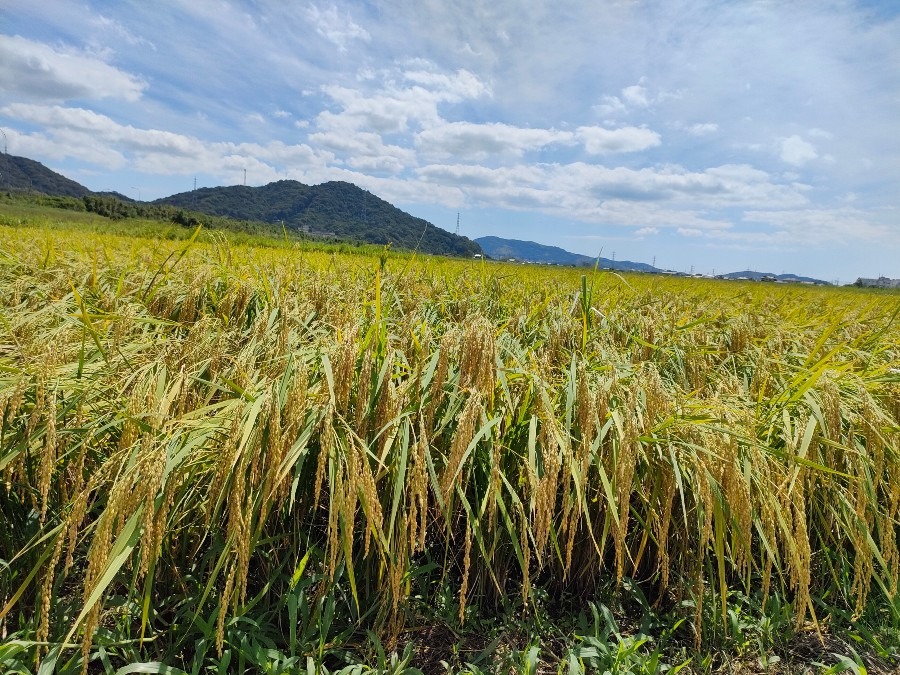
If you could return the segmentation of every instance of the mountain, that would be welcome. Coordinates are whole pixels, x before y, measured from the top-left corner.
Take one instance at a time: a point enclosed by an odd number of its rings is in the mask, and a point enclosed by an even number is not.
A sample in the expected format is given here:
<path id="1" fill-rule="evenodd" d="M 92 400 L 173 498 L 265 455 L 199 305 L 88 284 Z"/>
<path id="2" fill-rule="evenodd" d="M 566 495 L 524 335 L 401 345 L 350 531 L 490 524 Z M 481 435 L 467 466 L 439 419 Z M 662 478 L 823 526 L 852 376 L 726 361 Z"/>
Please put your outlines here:
<path id="1" fill-rule="evenodd" d="M 237 186 L 201 189 L 150 202 L 138 202 L 117 192 L 94 192 L 29 158 L 0 154 L 0 190 L 29 190 L 49 195 L 91 199 L 90 210 L 115 218 L 142 217 L 183 220 L 193 222 L 200 213 L 265 224 L 282 226 L 316 235 L 334 237 L 372 244 L 391 244 L 397 248 L 441 255 L 471 256 L 481 252 L 480 247 L 470 239 L 456 235 L 410 215 L 365 190 L 346 182 L 331 182 L 310 187 L 295 181 L 280 181 L 260 187 Z M 173 212 L 163 207 L 176 207 L 195 214 Z"/>
<path id="2" fill-rule="evenodd" d="M 51 170 L 40 163 L 30 159 L 6 154 L 0 154 L 0 190 L 31 190 L 57 196 L 82 197 L 92 193 L 89 189 Z"/>
<path id="3" fill-rule="evenodd" d="M 259 187 L 237 186 L 198 189 L 157 200 L 154 204 L 165 204 L 208 214 L 276 224 L 313 234 L 350 239 L 376 244 L 390 244 L 403 249 L 414 249 L 433 254 L 470 256 L 482 252 L 477 243 L 439 228 L 424 220 L 410 215 L 365 190 L 346 182 L 331 182 L 310 186 L 291 180 L 282 180 Z"/>
<path id="4" fill-rule="evenodd" d="M 475 239 L 485 253 L 492 258 L 502 260 L 514 259 L 518 261 L 592 267 L 597 263 L 597 258 L 569 252 L 559 247 L 539 244 L 535 242 L 487 236 Z M 599 267 L 625 271 L 660 272 L 657 268 L 645 263 L 616 260 L 599 257 Z"/>
<path id="5" fill-rule="evenodd" d="M 771 273 L 764 273 L 747 270 L 722 275 L 722 278 L 735 280 L 736 279 L 745 279 L 758 281 L 763 280 L 771 281 L 774 280 L 795 283 L 811 283 L 819 285 L 830 285 L 830 283 L 819 279 L 791 274 L 789 273 L 776 275 Z"/>
<path id="6" fill-rule="evenodd" d="M 543 245 L 535 242 L 487 236 L 475 239 L 486 255 L 499 260 L 514 259 L 518 261 L 579 266 L 595 266 L 597 258 L 569 252 L 559 247 Z M 742 279 L 758 281 L 776 281 L 830 285 L 826 281 L 788 273 L 777 275 L 746 270 L 722 275 L 716 278 L 733 280 Z M 611 268 L 615 270 L 673 274 L 644 263 L 637 263 L 629 261 L 614 261 L 601 257 L 598 264 L 602 268 Z M 678 276 L 687 276 L 685 273 Z"/>

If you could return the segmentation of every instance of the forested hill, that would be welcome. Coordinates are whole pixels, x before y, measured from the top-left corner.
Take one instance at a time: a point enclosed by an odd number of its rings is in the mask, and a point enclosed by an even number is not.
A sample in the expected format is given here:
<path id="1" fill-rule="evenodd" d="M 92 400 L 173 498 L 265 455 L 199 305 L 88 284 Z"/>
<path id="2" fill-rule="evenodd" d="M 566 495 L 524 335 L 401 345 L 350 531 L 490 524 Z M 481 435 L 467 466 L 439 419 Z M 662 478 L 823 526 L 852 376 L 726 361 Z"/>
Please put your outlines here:
<path id="1" fill-rule="evenodd" d="M 458 236 L 401 210 L 365 190 L 347 182 L 332 182 L 311 186 L 290 180 L 283 180 L 259 187 L 239 186 L 204 188 L 160 199 L 154 203 L 171 205 L 194 211 L 239 219 L 272 223 L 318 235 L 332 236 L 377 244 L 391 244 L 398 248 L 419 250 L 426 253 L 469 256 L 480 252 L 479 245 L 467 238 Z"/>
<path id="2" fill-rule="evenodd" d="M 56 196 L 81 197 L 91 194 L 90 190 L 76 182 L 65 177 L 55 172 L 38 162 L 27 158 L 5 154 L 0 154 L 0 190 L 30 190 Z"/>

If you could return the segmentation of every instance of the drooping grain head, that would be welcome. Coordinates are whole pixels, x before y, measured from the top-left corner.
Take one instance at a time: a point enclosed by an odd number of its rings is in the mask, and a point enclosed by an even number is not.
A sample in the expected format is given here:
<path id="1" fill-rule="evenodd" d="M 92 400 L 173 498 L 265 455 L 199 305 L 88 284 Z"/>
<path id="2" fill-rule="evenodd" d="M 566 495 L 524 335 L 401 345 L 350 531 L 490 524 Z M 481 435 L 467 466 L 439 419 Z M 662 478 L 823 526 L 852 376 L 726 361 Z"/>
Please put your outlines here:
<path id="1" fill-rule="evenodd" d="M 481 317 L 477 317 L 468 322 L 461 345 L 459 386 L 463 389 L 472 389 L 478 391 L 488 401 L 492 400 L 496 368 L 497 351 L 493 327 L 489 321 Z"/>
<path id="2" fill-rule="evenodd" d="M 440 486 L 445 501 L 449 498 L 456 485 L 463 482 L 463 463 L 465 452 L 475 435 L 482 412 L 481 396 L 476 391 L 469 394 L 450 444 L 450 453 L 440 479 Z"/>

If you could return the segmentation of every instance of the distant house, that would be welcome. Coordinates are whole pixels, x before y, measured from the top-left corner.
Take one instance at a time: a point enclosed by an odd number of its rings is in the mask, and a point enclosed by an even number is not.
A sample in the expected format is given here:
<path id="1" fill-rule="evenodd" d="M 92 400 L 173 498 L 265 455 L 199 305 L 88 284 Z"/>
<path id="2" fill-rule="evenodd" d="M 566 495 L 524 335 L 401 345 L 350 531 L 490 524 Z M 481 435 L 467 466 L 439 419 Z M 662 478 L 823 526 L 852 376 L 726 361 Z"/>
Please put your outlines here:
<path id="1" fill-rule="evenodd" d="M 876 279 L 868 278 L 858 278 L 854 285 L 860 287 L 883 288 L 900 288 L 900 279 L 893 279 L 882 276 Z"/>

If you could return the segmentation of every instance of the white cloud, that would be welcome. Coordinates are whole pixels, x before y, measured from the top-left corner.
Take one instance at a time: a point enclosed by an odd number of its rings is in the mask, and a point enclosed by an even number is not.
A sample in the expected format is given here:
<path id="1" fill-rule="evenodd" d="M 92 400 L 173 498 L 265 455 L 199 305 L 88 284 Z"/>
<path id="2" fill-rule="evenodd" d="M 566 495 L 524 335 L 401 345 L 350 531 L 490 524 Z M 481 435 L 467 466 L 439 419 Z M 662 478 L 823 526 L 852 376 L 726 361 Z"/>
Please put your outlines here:
<path id="1" fill-rule="evenodd" d="M 719 125 L 715 123 L 696 123 L 687 128 L 688 133 L 694 136 L 704 136 L 712 134 L 718 131 Z"/>
<path id="2" fill-rule="evenodd" d="M 635 236 L 638 238 L 644 238 L 648 236 L 655 236 L 660 232 L 659 228 L 655 227 L 642 227 L 635 232 Z"/>
<path id="3" fill-rule="evenodd" d="M 521 165 L 501 168 L 490 168 L 482 166 L 465 164 L 430 164 L 417 169 L 416 174 L 427 181 L 432 182 L 493 188 L 513 188 L 518 185 L 523 184 L 529 187 L 544 185 L 548 174 L 539 167 Z"/>
<path id="4" fill-rule="evenodd" d="M 807 135 L 811 137 L 820 139 L 829 140 L 833 139 L 835 137 L 830 132 L 817 128 L 812 128 L 807 131 Z"/>
<path id="5" fill-rule="evenodd" d="M 819 209 L 779 210 L 748 210 L 743 217 L 744 222 L 763 224 L 775 230 L 771 236 L 812 247 L 819 247 L 827 244 L 865 242 L 869 244 L 891 241 L 892 233 L 888 227 L 873 221 L 871 215 L 849 206 L 832 210 Z"/>
<path id="6" fill-rule="evenodd" d="M 357 169 L 367 169 L 399 173 L 416 164 L 415 154 L 412 150 L 395 145 L 385 144 L 379 134 L 355 130 L 351 133 L 331 131 L 313 133 L 309 137 L 310 142 L 334 152 L 338 155 L 346 155 L 350 166 Z"/>
<path id="7" fill-rule="evenodd" d="M 314 26 L 318 34 L 336 45 L 341 52 L 346 52 L 349 42 L 356 40 L 369 41 L 371 36 L 367 30 L 355 22 L 348 13 L 342 16 L 335 5 L 331 5 L 323 9 L 315 5 L 310 5 L 306 10 L 306 17 Z"/>
<path id="8" fill-rule="evenodd" d="M 686 237 L 695 238 L 704 236 L 704 232 L 701 230 L 690 228 L 677 228 L 676 232 L 680 235 Z"/>
<path id="9" fill-rule="evenodd" d="M 124 154 L 108 146 L 87 142 L 84 135 L 69 134 L 65 132 L 39 133 L 26 134 L 11 129 L 8 131 L 10 152 L 21 156 L 48 158 L 52 160 L 72 159 L 98 166 L 108 170 L 118 170 L 123 168 L 129 163 Z"/>
<path id="10" fill-rule="evenodd" d="M 661 141 L 659 134 L 649 129 L 641 127 L 624 127 L 612 130 L 595 126 L 587 126 L 576 129 L 576 136 L 584 145 L 588 153 L 597 155 L 604 154 L 630 152 L 636 152 L 660 145 Z"/>
<path id="11" fill-rule="evenodd" d="M 693 204 L 707 208 L 717 208 L 741 205 L 771 204 L 782 206 L 798 206 L 805 203 L 804 197 L 796 188 L 780 185 L 772 181 L 767 173 L 742 165 L 725 165 L 700 172 L 692 172 L 676 165 L 657 168 L 633 169 L 622 167 L 611 168 L 582 163 L 559 166 L 552 179 L 574 191 L 585 191 L 601 199 L 619 199 L 641 201 L 674 202 L 682 205 Z"/>
<path id="12" fill-rule="evenodd" d="M 646 107 L 650 105 L 650 101 L 648 97 L 648 92 L 646 88 L 640 85 L 633 85 L 623 89 L 621 93 L 625 103 L 638 107 Z"/>
<path id="13" fill-rule="evenodd" d="M 320 168 L 334 161 L 334 155 L 322 150 L 314 150 L 306 144 L 289 145 L 277 140 L 263 145 L 250 143 L 210 142 L 191 136 L 155 129 L 144 129 L 118 123 L 107 116 L 83 109 L 17 103 L 0 108 L 0 114 L 46 127 L 44 133 L 14 136 L 16 141 L 25 151 L 48 155 L 60 159 L 68 157 L 78 158 L 111 169 L 120 169 L 127 166 L 150 173 L 185 175 L 199 172 L 217 176 L 231 176 L 234 171 L 245 168 L 259 176 L 267 176 L 273 181 L 279 176 L 277 168 Z"/>
<path id="14" fill-rule="evenodd" d="M 793 135 L 787 138 L 781 139 L 780 144 L 780 156 L 783 162 L 796 166 L 801 166 L 818 157 L 815 146 L 804 140 L 799 135 Z"/>
<path id="15" fill-rule="evenodd" d="M 134 33 L 117 20 L 99 14 L 90 18 L 90 22 L 96 29 L 98 34 L 102 34 L 105 38 L 114 37 L 117 42 L 125 44 L 132 47 L 147 48 L 155 52 L 157 48 L 153 42 L 141 36 Z"/>
<path id="16" fill-rule="evenodd" d="M 99 58 L 82 52 L 55 49 L 47 45 L 18 36 L 0 35 L 0 88 L 7 97 L 14 95 L 27 99 L 48 102 L 61 102 L 67 100 L 117 98 L 136 102 L 148 85 L 139 78 L 109 65 Z"/>
<path id="17" fill-rule="evenodd" d="M 481 161 L 501 155 L 520 157 L 526 152 L 539 149 L 549 145 L 560 143 L 572 143 L 573 133 L 553 130 L 523 128 L 499 123 L 485 124 L 477 124 L 466 122 L 452 122 L 430 127 L 417 134 L 416 145 L 424 154 Z"/>
<path id="18" fill-rule="evenodd" d="M 0 111 L 4 115 L 70 134 L 81 134 L 93 138 L 93 142 L 99 144 L 123 144 L 132 148 L 152 148 L 156 151 L 185 156 L 197 151 L 199 147 L 199 141 L 186 136 L 166 131 L 147 129 L 140 129 L 117 123 L 107 116 L 86 109 L 16 103 L 3 107 Z"/>
<path id="19" fill-rule="evenodd" d="M 601 103 L 594 107 L 595 111 L 602 116 L 607 117 L 627 113 L 627 108 L 623 102 L 617 97 L 615 96 L 604 95 Z"/>
<path id="20" fill-rule="evenodd" d="M 423 87 L 429 91 L 439 93 L 441 101 L 458 101 L 477 98 L 485 94 L 489 94 L 490 90 L 478 76 L 467 70 L 461 69 L 451 73 L 423 69 L 408 70 L 403 73 L 403 79 Z M 419 63 L 427 67 L 429 63 Z"/>
<path id="21" fill-rule="evenodd" d="M 797 188 L 775 184 L 766 173 L 744 166 L 715 167 L 702 172 L 690 172 L 675 166 L 652 169 L 611 168 L 580 162 L 566 164 L 521 164 L 496 168 L 467 164 L 431 164 L 422 167 L 415 172 L 426 183 L 459 188 L 465 193 L 473 206 L 525 210 L 529 209 L 588 222 L 620 224 L 639 227 L 676 227 L 728 229 L 729 221 L 713 215 L 718 209 L 735 207 L 758 208 L 763 205 L 786 208 L 802 206 L 807 202 Z"/>
<path id="22" fill-rule="evenodd" d="M 633 113 L 652 114 L 656 108 L 665 103 L 679 100 L 683 98 L 684 92 L 680 90 L 675 91 L 657 90 L 654 95 L 644 84 L 647 78 L 641 77 L 638 84 L 628 86 L 622 89 L 619 96 L 604 94 L 601 99 L 601 103 L 594 106 L 593 111 L 603 117 L 613 117 L 627 115 Z"/>
<path id="23" fill-rule="evenodd" d="M 327 84 L 322 91 L 342 109 L 338 112 L 324 111 L 317 117 L 317 126 L 321 129 L 360 129 L 382 133 L 405 132 L 412 125 L 423 127 L 443 123 L 438 108 L 439 104 L 457 102 L 478 97 L 489 92 L 488 88 L 473 74 L 465 70 L 448 73 L 431 72 L 420 69 L 410 71 L 385 73 L 380 83 L 371 83 L 367 90 Z M 397 83 L 396 78 L 411 83 L 406 86 Z"/>

